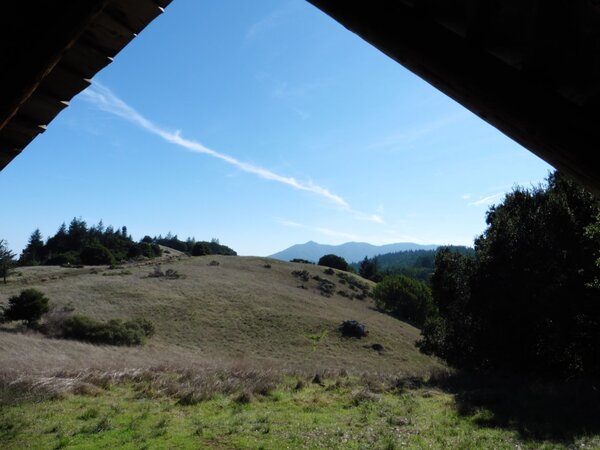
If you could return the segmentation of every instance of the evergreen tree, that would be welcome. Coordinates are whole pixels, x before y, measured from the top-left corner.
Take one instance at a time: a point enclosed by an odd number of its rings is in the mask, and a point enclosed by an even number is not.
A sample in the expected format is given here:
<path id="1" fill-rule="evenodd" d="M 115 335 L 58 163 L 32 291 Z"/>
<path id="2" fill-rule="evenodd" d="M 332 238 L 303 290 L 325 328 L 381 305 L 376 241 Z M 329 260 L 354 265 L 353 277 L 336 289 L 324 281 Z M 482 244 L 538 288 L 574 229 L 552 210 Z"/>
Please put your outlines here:
<path id="1" fill-rule="evenodd" d="M 19 264 L 24 265 L 37 265 L 41 264 L 44 258 L 44 244 L 40 230 L 36 229 L 31 235 L 27 245 L 23 251 L 19 259 Z"/>
<path id="2" fill-rule="evenodd" d="M 14 264 L 14 260 L 15 254 L 9 249 L 6 241 L 0 238 L 0 277 L 2 277 L 5 285 L 7 282 L 7 277 L 10 273 Z"/>

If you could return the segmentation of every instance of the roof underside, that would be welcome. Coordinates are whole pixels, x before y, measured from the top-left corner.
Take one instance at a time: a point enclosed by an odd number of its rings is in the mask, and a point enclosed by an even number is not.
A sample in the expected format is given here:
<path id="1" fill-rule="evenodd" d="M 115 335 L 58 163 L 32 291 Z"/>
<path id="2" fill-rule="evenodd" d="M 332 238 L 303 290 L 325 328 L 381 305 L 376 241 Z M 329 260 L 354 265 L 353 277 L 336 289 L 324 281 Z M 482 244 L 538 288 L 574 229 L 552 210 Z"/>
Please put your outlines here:
<path id="1" fill-rule="evenodd" d="M 4 5 L 0 20 L 0 59 L 3 69 L 0 73 L 0 171 L 29 144 L 70 101 L 77 94 L 86 88 L 95 74 L 110 63 L 116 54 L 122 49 L 155 18 L 162 13 L 171 0 L 88 0 L 66 1 L 39 0 L 33 1 L 20 0 Z"/>
<path id="2" fill-rule="evenodd" d="M 569 174 L 600 196 L 600 166 L 596 161 L 600 143 L 600 0 L 451 0 L 308 0 L 346 27 L 419 76 L 557 168 Z"/>

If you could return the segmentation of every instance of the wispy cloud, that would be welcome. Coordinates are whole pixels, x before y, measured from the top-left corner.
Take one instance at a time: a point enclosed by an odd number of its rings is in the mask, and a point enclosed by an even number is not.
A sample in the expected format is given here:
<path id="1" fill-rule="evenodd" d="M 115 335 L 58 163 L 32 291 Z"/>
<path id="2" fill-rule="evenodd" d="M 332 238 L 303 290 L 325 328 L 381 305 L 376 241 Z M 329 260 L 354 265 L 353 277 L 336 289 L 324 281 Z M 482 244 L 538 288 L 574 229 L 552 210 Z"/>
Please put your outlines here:
<path id="1" fill-rule="evenodd" d="M 283 219 L 276 220 L 282 225 L 292 228 L 301 228 L 309 230 L 330 237 L 337 238 L 341 238 L 351 240 L 358 240 L 357 236 L 351 233 L 346 232 L 325 227 L 318 227 L 306 225 L 292 221 L 287 220 Z"/>
<path id="2" fill-rule="evenodd" d="M 468 203 L 469 206 L 487 206 L 492 204 L 504 196 L 505 194 L 504 192 L 500 192 L 495 194 L 484 197 L 481 198 L 475 201 Z"/>
<path id="3" fill-rule="evenodd" d="M 187 139 L 182 137 L 180 131 L 173 132 L 163 129 L 149 120 L 119 98 L 109 88 L 95 82 L 82 93 L 82 97 L 100 109 L 115 115 L 133 123 L 145 130 L 160 137 L 171 144 L 177 145 L 190 151 L 207 155 L 225 162 L 245 172 L 253 174 L 264 179 L 278 182 L 296 189 L 313 193 L 346 210 L 355 213 L 344 199 L 321 186 L 308 182 L 299 182 L 294 178 L 281 175 L 265 168 L 241 161 L 231 156 L 213 150 L 196 141 Z"/>
<path id="4" fill-rule="evenodd" d="M 462 120 L 469 115 L 465 112 L 460 112 L 451 114 L 404 130 L 387 135 L 369 145 L 367 148 L 372 149 L 385 148 L 393 146 L 410 144 L 436 132 L 446 127 L 454 124 Z"/>
<path id="5" fill-rule="evenodd" d="M 286 17 L 295 12 L 297 8 L 297 2 L 293 1 L 288 3 L 281 8 L 274 11 L 255 22 L 249 27 L 245 35 L 244 43 L 248 43 L 258 36 L 280 25 L 284 22 Z"/>

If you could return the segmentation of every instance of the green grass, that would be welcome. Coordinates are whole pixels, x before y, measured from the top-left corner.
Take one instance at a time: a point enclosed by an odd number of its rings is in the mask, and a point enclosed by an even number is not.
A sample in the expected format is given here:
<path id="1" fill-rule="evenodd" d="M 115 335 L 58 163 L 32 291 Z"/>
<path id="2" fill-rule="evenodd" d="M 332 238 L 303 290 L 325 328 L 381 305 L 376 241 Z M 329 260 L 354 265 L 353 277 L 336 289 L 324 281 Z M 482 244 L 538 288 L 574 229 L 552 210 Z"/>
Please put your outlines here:
<path id="1" fill-rule="evenodd" d="M 147 391 L 146 381 L 132 381 L 111 385 L 98 395 L 69 395 L 59 400 L 46 400 L 42 404 L 27 402 L 0 410 L 0 447 L 7 449 L 34 448 L 38 449 L 141 448 L 281 449 L 286 448 L 394 449 L 399 448 L 430 449 L 505 449 L 598 448 L 600 441 L 597 437 L 579 437 L 568 443 L 523 438 L 513 429 L 480 425 L 491 415 L 488 410 L 477 410 L 468 415 L 460 414 L 451 394 L 429 388 L 402 390 L 386 388 L 379 392 L 371 391 L 364 380 L 339 376 L 325 379 L 324 387 L 307 382 L 301 389 L 296 389 L 297 378 L 287 377 L 273 390 L 265 394 L 217 393 L 213 398 L 184 406 L 175 398 L 164 393 Z"/>
<path id="2" fill-rule="evenodd" d="M 0 449 L 190 448 L 231 449 L 335 448 L 346 449 L 446 448 L 453 449 L 506 449 L 600 448 L 600 396 L 593 385 L 577 384 L 566 386 L 487 378 L 476 380 L 449 375 L 442 363 L 418 352 L 413 343 L 420 337 L 418 329 L 375 310 L 372 300 L 352 298 L 353 275 L 325 274 L 322 267 L 249 257 L 212 256 L 164 260 L 160 270 L 175 270 L 181 278 L 147 277 L 156 263 L 126 265 L 123 269 L 39 267 L 23 268 L 0 288 L 0 306 L 24 288 L 36 288 L 45 293 L 60 312 L 65 307 L 98 320 L 146 318 L 154 323 L 157 333 L 143 346 L 124 347 L 104 346 L 48 337 L 10 325 L 0 325 Z M 365 339 L 342 339 L 337 326 L 349 318 L 363 322 L 371 334 Z M 321 295 L 322 279 L 336 284 L 331 297 Z M 291 274 L 297 270 L 310 272 L 307 281 Z M 385 348 L 381 352 L 371 349 L 376 342 Z M 372 282 L 358 280 L 372 288 Z"/>

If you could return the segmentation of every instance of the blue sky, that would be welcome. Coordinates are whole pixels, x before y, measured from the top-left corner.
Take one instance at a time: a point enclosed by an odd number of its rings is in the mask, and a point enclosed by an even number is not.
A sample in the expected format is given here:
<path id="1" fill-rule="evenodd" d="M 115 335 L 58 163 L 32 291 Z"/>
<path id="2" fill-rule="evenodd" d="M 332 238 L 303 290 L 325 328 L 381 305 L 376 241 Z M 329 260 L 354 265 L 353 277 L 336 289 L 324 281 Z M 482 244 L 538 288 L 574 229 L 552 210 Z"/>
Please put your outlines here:
<path id="1" fill-rule="evenodd" d="M 267 255 L 308 240 L 332 244 L 358 240 L 377 244 L 400 242 L 471 245 L 474 237 L 485 229 L 485 210 L 514 186 L 538 184 L 549 174 L 550 166 L 356 36 L 303 0 L 219 1 L 176 0 L 115 58 L 114 62 L 96 76 L 92 87 L 78 96 L 26 150 L 0 173 L 0 188 L 4 193 L 0 235 L 16 253 L 21 251 L 35 227 L 46 237 L 55 233 L 61 223 L 80 216 L 90 224 L 126 225 L 134 238 L 171 232 L 182 238 L 217 239 L 245 255 Z"/>

